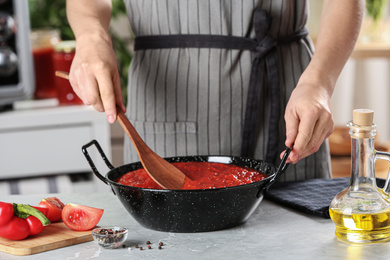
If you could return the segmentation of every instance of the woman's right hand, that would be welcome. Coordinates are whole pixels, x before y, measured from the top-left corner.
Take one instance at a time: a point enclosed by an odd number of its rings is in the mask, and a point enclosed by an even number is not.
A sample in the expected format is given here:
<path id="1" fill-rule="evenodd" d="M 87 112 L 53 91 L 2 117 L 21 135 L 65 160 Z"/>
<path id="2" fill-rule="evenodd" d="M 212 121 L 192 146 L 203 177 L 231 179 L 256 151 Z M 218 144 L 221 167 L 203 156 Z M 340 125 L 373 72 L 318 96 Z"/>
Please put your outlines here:
<path id="1" fill-rule="evenodd" d="M 108 36 L 102 37 L 99 35 L 86 35 L 77 39 L 76 48 L 76 53 L 70 71 L 69 80 L 76 94 L 78 95 L 85 105 L 90 105 L 96 110 L 100 112 L 105 112 L 109 123 L 113 123 L 116 121 L 117 105 L 122 111 L 126 111 L 123 101 L 116 57 L 112 48 L 111 40 Z"/>
<path id="2" fill-rule="evenodd" d="M 122 95 L 116 57 L 112 48 L 112 43 L 108 33 L 111 17 L 112 4 L 110 0 L 67 0 L 66 4 L 68 21 L 76 37 L 76 53 L 70 71 L 69 80 L 75 92 L 86 105 L 90 105 L 98 111 L 105 112 L 109 123 L 115 123 L 118 109 L 126 112 Z"/>

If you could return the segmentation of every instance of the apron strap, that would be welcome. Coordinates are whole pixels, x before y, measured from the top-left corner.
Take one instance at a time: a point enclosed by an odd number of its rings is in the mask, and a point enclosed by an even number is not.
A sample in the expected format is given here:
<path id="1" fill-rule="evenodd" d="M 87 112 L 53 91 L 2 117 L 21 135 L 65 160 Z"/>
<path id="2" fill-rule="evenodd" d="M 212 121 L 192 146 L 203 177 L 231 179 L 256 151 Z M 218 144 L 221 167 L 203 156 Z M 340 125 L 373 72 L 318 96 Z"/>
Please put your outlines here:
<path id="1" fill-rule="evenodd" d="M 282 44 L 300 40 L 308 35 L 308 31 L 306 27 L 303 28 L 291 35 L 276 40 L 268 31 L 272 21 L 272 19 L 267 12 L 261 9 L 256 9 L 254 15 L 254 24 L 256 39 L 242 37 L 222 35 L 206 35 L 190 34 L 168 35 L 139 36 L 135 38 L 134 50 L 184 48 L 213 48 L 226 49 L 249 50 L 253 52 L 253 58 L 245 112 L 244 123 L 243 123 L 241 155 L 247 157 L 253 157 L 259 127 L 258 116 L 261 110 L 260 107 L 261 94 L 264 83 L 268 82 L 269 96 L 270 102 L 269 115 L 268 143 L 264 161 L 273 163 L 277 156 L 278 152 L 280 103 L 279 88 L 278 57 L 276 47 L 278 44 Z"/>
<path id="2" fill-rule="evenodd" d="M 157 49 L 185 48 L 211 48 L 226 49 L 249 50 L 253 50 L 257 44 L 255 40 L 248 38 L 235 36 L 219 35 L 186 34 L 178 35 L 159 35 L 143 36 L 139 36 L 135 38 L 134 46 L 134 50 Z"/>

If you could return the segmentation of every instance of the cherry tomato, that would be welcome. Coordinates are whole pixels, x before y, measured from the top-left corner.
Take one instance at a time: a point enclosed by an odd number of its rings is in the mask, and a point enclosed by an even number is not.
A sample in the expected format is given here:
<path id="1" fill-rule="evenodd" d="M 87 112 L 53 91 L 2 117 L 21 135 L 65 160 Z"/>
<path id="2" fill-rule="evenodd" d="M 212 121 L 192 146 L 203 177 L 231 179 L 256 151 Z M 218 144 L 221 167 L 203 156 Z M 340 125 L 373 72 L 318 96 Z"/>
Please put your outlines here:
<path id="1" fill-rule="evenodd" d="M 57 221 L 61 220 L 61 212 L 65 205 L 57 198 L 55 197 L 50 197 L 48 198 L 42 199 L 38 206 L 39 207 L 47 208 L 48 209 L 47 218 L 52 222 L 59 222 Z"/>
<path id="2" fill-rule="evenodd" d="M 104 211 L 103 209 L 95 208 L 87 206 L 68 203 L 62 211 L 62 219 L 66 226 L 73 230 L 80 231 L 84 231 L 89 230 L 96 226 L 100 220 L 102 216 Z"/>
<path id="3" fill-rule="evenodd" d="M 22 218 L 18 218 L 15 214 L 11 219 L 6 225 L 0 226 L 0 231 L 1 237 L 8 239 L 15 240 L 21 240 L 29 236 L 30 232 L 29 225 L 28 225 L 26 220 Z"/>
<path id="4" fill-rule="evenodd" d="M 9 223 L 9 222 L 12 218 L 14 214 L 14 208 L 12 203 L 0 202 L 0 226 L 2 226 Z"/>

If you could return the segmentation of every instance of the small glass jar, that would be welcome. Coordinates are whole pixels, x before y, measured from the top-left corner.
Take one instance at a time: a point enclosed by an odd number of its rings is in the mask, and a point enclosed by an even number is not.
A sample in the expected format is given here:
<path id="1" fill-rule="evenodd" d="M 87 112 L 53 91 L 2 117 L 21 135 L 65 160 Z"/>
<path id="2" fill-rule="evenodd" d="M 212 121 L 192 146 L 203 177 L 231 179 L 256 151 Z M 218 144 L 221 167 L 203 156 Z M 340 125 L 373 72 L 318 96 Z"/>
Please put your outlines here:
<path id="1" fill-rule="evenodd" d="M 53 54 L 53 62 L 55 71 L 60 71 L 69 72 L 75 54 L 76 42 L 74 41 L 62 41 L 55 46 L 55 50 Z M 58 77 L 55 78 L 55 83 L 57 90 L 59 103 L 63 105 L 80 104 L 84 104 L 81 100 L 75 93 L 68 80 Z"/>
<path id="2" fill-rule="evenodd" d="M 112 249 L 120 247 L 126 240 L 128 235 L 128 229 L 123 227 L 103 227 L 99 228 L 96 228 L 92 230 L 92 235 L 95 242 L 103 248 Z"/>
<path id="3" fill-rule="evenodd" d="M 53 64 L 52 55 L 54 51 L 54 47 L 60 40 L 60 35 L 58 29 L 45 28 L 32 31 L 30 36 L 32 48 L 34 64 L 35 78 L 35 89 L 34 96 L 36 99 L 57 98 L 57 91 L 55 86 L 54 77 L 55 79 Z"/>

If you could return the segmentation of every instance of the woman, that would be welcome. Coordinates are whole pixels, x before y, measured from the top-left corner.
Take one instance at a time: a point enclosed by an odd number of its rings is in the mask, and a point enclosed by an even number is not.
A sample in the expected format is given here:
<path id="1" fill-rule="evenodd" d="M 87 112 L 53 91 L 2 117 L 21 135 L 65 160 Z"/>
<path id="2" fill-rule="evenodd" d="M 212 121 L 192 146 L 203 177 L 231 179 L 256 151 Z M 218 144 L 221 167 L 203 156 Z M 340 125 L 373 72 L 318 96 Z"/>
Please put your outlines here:
<path id="1" fill-rule="evenodd" d="M 135 53 L 129 72 L 127 115 L 148 145 L 161 156 L 202 155 L 214 154 L 247 156 L 276 162 L 279 153 L 287 147 L 294 147 L 287 161 L 294 164 L 283 177 L 286 181 L 331 176 L 329 151 L 326 139 L 334 129 L 330 108 L 330 99 L 337 79 L 355 44 L 360 27 L 364 5 L 363 0 L 325 0 L 314 54 L 305 27 L 308 5 L 307 1 L 265 0 L 221 1 L 173 0 L 126 0 L 126 5 L 131 27 L 136 38 Z M 124 111 L 117 67 L 108 32 L 110 17 L 110 1 L 67 0 L 67 10 L 69 22 L 76 36 L 77 50 L 70 73 L 70 81 L 75 91 L 85 104 L 91 105 L 98 111 L 105 112 L 110 123 L 116 121 L 116 106 Z M 125 163 L 139 160 L 132 146 L 126 138 L 125 145 Z"/>

